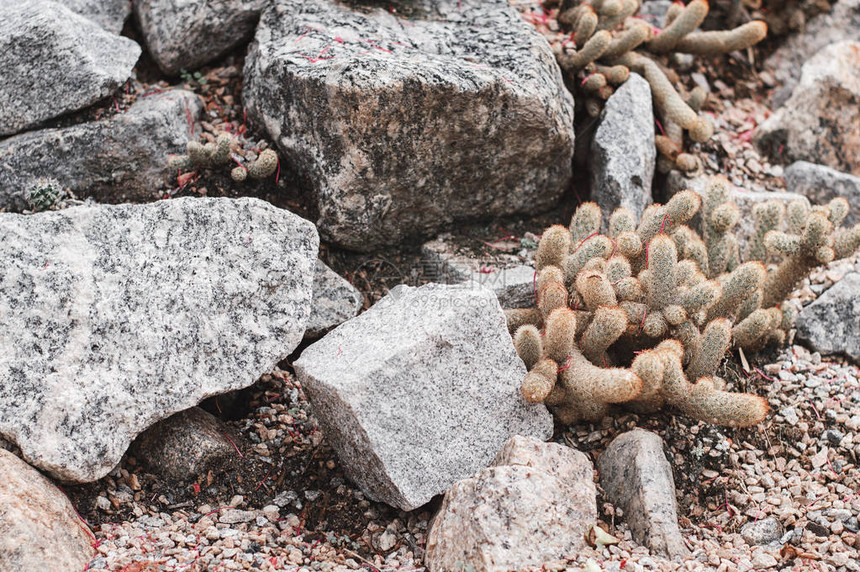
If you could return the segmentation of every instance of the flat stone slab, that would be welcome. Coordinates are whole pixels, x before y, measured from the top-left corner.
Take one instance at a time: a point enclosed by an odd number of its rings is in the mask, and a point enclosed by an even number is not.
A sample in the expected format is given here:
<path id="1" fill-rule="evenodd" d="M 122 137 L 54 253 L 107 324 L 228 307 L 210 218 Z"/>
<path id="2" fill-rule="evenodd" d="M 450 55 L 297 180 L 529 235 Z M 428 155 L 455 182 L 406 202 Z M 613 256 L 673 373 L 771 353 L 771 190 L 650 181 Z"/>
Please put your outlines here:
<path id="1" fill-rule="evenodd" d="M 0 206 L 12 211 L 19 211 L 27 207 L 25 198 L 26 190 L 37 177 L 51 177 L 79 196 L 92 197 L 104 202 L 150 201 L 162 198 L 169 183 L 175 185 L 176 170 L 167 166 L 168 155 L 184 153 L 186 144 L 193 136 L 194 123 L 199 117 L 203 105 L 196 94 L 182 90 L 174 90 L 141 98 L 123 113 L 101 121 L 95 121 L 58 129 L 54 128 L 31 131 L 0 141 Z"/>
<path id="2" fill-rule="evenodd" d="M 835 354 L 844 353 L 856 362 L 860 364 L 860 273 L 852 272 L 827 290 L 811 304 L 803 308 L 797 319 L 797 333 L 798 339 L 805 341 L 815 350 L 825 354 Z"/>
<path id="3" fill-rule="evenodd" d="M 369 310 L 343 324 L 306 349 L 293 365 L 323 430 L 341 460 L 346 473 L 371 498 L 409 511 L 421 506 L 456 482 L 488 466 L 507 439 L 516 434 L 546 439 L 552 435 L 552 419 L 545 406 L 525 403 L 519 390 L 526 370 L 516 353 L 506 328 L 504 315 L 492 290 L 430 284 L 417 288 L 399 286 Z"/>
<path id="4" fill-rule="evenodd" d="M 305 182 L 319 210 L 318 228 L 329 241 L 353 250 L 366 251 L 412 238 L 432 236 L 455 221 L 546 209 L 556 203 L 570 181 L 573 146 L 573 104 L 549 45 L 505 0 L 417 0 L 402 4 L 399 11 L 374 1 L 275 0 L 263 14 L 246 62 L 243 95 L 250 120 L 266 130 Z"/>
<path id="5" fill-rule="evenodd" d="M 0 86 L 0 136 L 12 134 L 38 125 L 47 120 L 88 106 L 110 95 L 128 79 L 142 51 L 134 41 L 106 31 L 94 22 L 57 3 L 44 0 L 0 0 L 3 16 L 0 20 L 0 66 L 4 76 Z"/>
<path id="6" fill-rule="evenodd" d="M 129 0 L 58 0 L 58 3 L 65 5 L 73 11 L 97 23 L 105 30 L 115 34 L 119 34 L 123 27 L 125 21 L 131 12 L 132 4 Z"/>
<path id="7" fill-rule="evenodd" d="M 248 386 L 290 354 L 302 339 L 310 311 L 313 272 L 319 240 L 312 223 L 257 199 L 182 198 L 145 205 L 85 206 L 34 215 L 0 214 L 0 338 L 4 350 L 0 364 L 0 434 L 18 445 L 27 461 L 63 480 L 84 482 L 100 479 L 116 465 L 134 437 L 155 422 L 195 405 L 206 397 Z"/>

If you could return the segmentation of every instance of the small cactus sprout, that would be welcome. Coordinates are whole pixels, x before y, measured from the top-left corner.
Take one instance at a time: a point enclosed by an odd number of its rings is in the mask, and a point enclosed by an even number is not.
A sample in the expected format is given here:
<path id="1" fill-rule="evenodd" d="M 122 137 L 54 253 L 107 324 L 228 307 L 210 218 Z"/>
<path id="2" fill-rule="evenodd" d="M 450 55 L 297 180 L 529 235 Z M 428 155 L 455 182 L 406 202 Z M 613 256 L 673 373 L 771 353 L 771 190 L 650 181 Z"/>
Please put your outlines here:
<path id="1" fill-rule="evenodd" d="M 620 207 L 609 217 L 608 236 L 600 233 L 602 214 L 595 203 L 584 203 L 575 211 L 569 228 L 557 224 L 545 231 L 537 250 L 536 308 L 505 311 L 516 350 L 529 370 L 521 388 L 525 399 L 550 406 L 559 422 L 598 421 L 616 404 L 647 412 L 671 405 L 683 414 L 707 422 L 737 427 L 757 424 L 767 416 L 768 404 L 759 396 L 726 391 L 727 382 L 715 376 L 727 352 L 734 346 L 752 351 L 783 342 L 797 312 L 783 301 L 793 286 L 815 266 L 860 249 L 860 225 L 849 229 L 837 228 L 848 213 L 848 203 L 840 199 L 812 208 L 803 201 L 783 209 L 770 202 L 755 208 L 755 219 L 760 228 L 751 248 L 752 260 L 741 262 L 734 233 L 740 214 L 727 179 L 715 178 L 708 182 L 704 200 L 691 190 L 678 193 L 666 205 L 649 205 L 638 224 L 629 210 Z M 781 263 L 769 272 L 759 257 L 759 246 L 767 247 L 773 258 L 781 257 Z M 686 224 L 701 210 L 704 239 Z"/>
<path id="2" fill-rule="evenodd" d="M 25 192 L 25 198 L 32 211 L 37 212 L 48 210 L 57 203 L 63 193 L 63 189 L 57 178 L 39 177 L 32 182 Z"/>
<path id="3" fill-rule="evenodd" d="M 255 179 L 260 179 L 268 177 L 274 173 L 278 164 L 278 155 L 273 149 L 266 149 L 259 154 L 258 158 L 247 167 L 249 176 Z"/>
<path id="4" fill-rule="evenodd" d="M 239 182 L 245 181 L 249 177 L 256 179 L 261 179 L 269 176 L 274 173 L 278 165 L 278 154 L 272 149 L 264 149 L 254 161 L 246 165 L 240 163 L 242 157 L 232 154 L 235 146 L 247 146 L 248 142 L 238 136 L 223 132 L 218 135 L 214 141 L 203 143 L 196 141 L 186 142 L 186 155 L 174 155 L 168 157 L 168 165 L 172 168 L 180 170 L 203 169 L 209 169 L 229 165 L 233 159 L 239 164 L 231 169 L 230 176 L 234 181 Z"/>

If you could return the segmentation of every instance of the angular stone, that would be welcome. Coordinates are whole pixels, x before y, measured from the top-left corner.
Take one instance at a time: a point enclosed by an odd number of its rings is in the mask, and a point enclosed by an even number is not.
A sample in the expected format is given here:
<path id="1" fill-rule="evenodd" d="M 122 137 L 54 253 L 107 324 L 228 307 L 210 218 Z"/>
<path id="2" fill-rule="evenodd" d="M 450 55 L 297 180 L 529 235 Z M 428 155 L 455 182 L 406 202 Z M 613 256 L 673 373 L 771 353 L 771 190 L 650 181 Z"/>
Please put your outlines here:
<path id="1" fill-rule="evenodd" d="M 835 197 L 844 197 L 851 207 L 848 214 L 843 222 L 843 226 L 852 226 L 860 221 L 860 177 L 853 176 L 836 170 L 829 167 L 803 161 L 798 161 L 786 168 L 784 173 L 787 191 L 801 194 L 809 198 L 814 204 L 825 204 Z"/>
<path id="2" fill-rule="evenodd" d="M 175 414 L 155 424 L 136 438 L 130 450 L 138 460 L 144 463 L 151 472 L 179 481 L 193 480 L 211 470 L 218 472 L 225 470 L 232 465 L 238 454 L 227 436 L 229 430 L 218 418 L 198 407 L 193 407 Z"/>
<path id="3" fill-rule="evenodd" d="M 131 12 L 132 3 L 127 0 L 58 0 L 58 3 L 66 6 L 74 12 L 83 16 L 93 21 L 107 31 L 115 34 L 119 34 L 123 27 L 125 21 Z"/>
<path id="4" fill-rule="evenodd" d="M 335 272 L 321 261 L 317 260 L 315 267 L 313 285 L 313 300 L 305 337 L 316 338 L 344 322 L 356 316 L 362 307 L 363 301 L 361 294 L 352 284 Z"/>
<path id="5" fill-rule="evenodd" d="M 216 2 L 205 0 L 135 0 L 133 4 L 136 18 L 143 33 L 149 52 L 160 68 L 167 74 L 177 74 L 181 69 L 192 70 L 225 54 L 251 37 L 265 0 L 220 0 Z"/>
<path id="6" fill-rule="evenodd" d="M 633 72 L 629 78 L 607 101 L 591 145 L 591 200 L 596 201 L 606 215 L 603 226 L 608 226 L 608 215 L 620 206 L 630 209 L 638 220 L 647 205 L 653 202 L 651 190 L 656 158 L 654 118 L 652 108 L 651 90 L 647 81 Z"/>
<path id="7" fill-rule="evenodd" d="M 584 532 L 597 520 L 596 498 L 592 464 L 584 454 L 562 445 L 515 437 L 505 445 L 492 467 L 483 470 L 476 476 L 459 481 L 447 492 L 428 535 L 425 562 L 430 571 L 471 570 L 486 572 L 502 572 L 538 568 L 547 561 L 566 559 L 585 548 Z"/>
<path id="8" fill-rule="evenodd" d="M 37 177 L 52 177 L 79 196 L 92 197 L 104 202 L 150 201 L 161 198 L 176 172 L 166 164 L 169 153 L 184 153 L 186 142 L 193 138 L 190 122 L 198 119 L 202 106 L 199 98 L 190 91 L 174 90 L 140 99 L 125 112 L 102 121 L 95 121 L 58 129 L 52 128 L 28 132 L 0 141 L 0 206 L 12 211 L 19 211 L 27 207 L 25 196 L 27 188 Z"/>
<path id="9" fill-rule="evenodd" d="M 791 162 L 803 160 L 826 165 L 860 177 L 860 42 L 845 41 L 825 47 L 804 65 L 800 81 L 788 101 L 764 122 L 754 133 L 753 141 L 762 151 L 779 160 Z"/>
<path id="10" fill-rule="evenodd" d="M 0 529 L 0 570 L 13 571 L 66 572 L 84 570 L 96 552 L 93 547 L 94 537 L 85 523 L 78 517 L 72 504 L 66 496 L 45 477 L 10 452 L 0 449 Z"/>
<path id="11" fill-rule="evenodd" d="M 612 441 L 598 460 L 600 483 L 609 501 L 623 510 L 624 518 L 636 541 L 653 551 L 673 558 L 686 558 L 689 554 L 678 526 L 676 494 L 671 467 L 663 451 L 663 444 L 659 435 L 637 428 L 620 435 Z"/>
<path id="12" fill-rule="evenodd" d="M 811 304 L 803 308 L 797 320 L 797 333 L 798 339 L 805 341 L 815 350 L 825 354 L 833 354 L 844 353 L 856 362 L 860 364 L 860 289 L 860 273 L 853 272 L 846 275 Z"/>
<path id="13" fill-rule="evenodd" d="M 243 95 L 250 120 L 265 128 L 306 183 L 321 215 L 316 225 L 327 239 L 341 246 L 362 251 L 401 243 L 405 238 L 431 235 L 454 221 L 547 209 L 557 201 L 571 179 L 573 144 L 573 106 L 553 54 L 545 40 L 504 0 L 415 0 L 400 14 L 369 0 L 339 4 L 325 0 L 278 0 L 263 14 L 246 62 Z"/>
<path id="14" fill-rule="evenodd" d="M 134 437 L 153 423 L 194 405 L 205 397 L 248 386 L 290 354 L 302 339 L 310 309 L 313 266 L 317 257 L 318 237 L 312 223 L 257 199 L 204 199 L 182 198 L 145 205 L 85 206 L 32 215 L 0 214 L 0 333 L 4 354 L 0 364 L 0 434 L 19 445 L 26 460 L 62 480 L 89 481 L 103 477 L 115 466 Z"/>
<path id="15" fill-rule="evenodd" d="M 860 0 L 838 0 L 829 11 L 818 15 L 805 24 L 801 33 L 791 36 L 770 56 L 764 61 L 764 67 L 774 73 L 774 77 L 788 86 L 786 99 L 798 81 L 804 63 L 825 47 L 846 40 L 860 41 Z"/>
<path id="16" fill-rule="evenodd" d="M 451 484 L 487 466 L 509 436 L 519 434 L 547 439 L 552 433 L 552 418 L 544 406 L 525 403 L 519 389 L 525 372 L 505 326 L 504 315 L 494 294 L 490 290 L 430 284 L 416 288 L 401 285 L 364 313 L 348 321 L 305 350 L 294 366 L 323 430 L 341 460 L 348 476 L 371 498 L 411 511 L 445 491 Z"/>
<path id="17" fill-rule="evenodd" d="M 3 80 L 0 84 L 0 136 L 16 133 L 68 112 L 80 109 L 110 95 L 128 79 L 141 51 L 140 47 L 130 39 L 107 32 L 94 22 L 73 12 L 67 7 L 45 0 L 0 0 L 3 16 L 0 20 L 0 69 L 4 70 Z"/>

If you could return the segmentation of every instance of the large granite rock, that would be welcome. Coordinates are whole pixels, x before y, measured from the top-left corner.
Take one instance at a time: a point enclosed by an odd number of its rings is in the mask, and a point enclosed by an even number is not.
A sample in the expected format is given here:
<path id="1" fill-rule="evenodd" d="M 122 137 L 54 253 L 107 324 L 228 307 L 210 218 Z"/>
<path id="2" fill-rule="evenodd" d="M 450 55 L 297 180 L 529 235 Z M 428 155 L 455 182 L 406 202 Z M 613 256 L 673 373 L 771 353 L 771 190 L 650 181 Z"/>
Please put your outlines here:
<path id="1" fill-rule="evenodd" d="M 123 27 L 125 21 L 131 12 L 132 3 L 128 0 L 56 0 L 61 4 L 65 5 L 74 12 L 83 16 L 97 23 L 105 30 L 115 34 L 119 34 Z"/>
<path id="2" fill-rule="evenodd" d="M 7 572 L 19 571 L 64 572 L 85 570 L 95 553 L 93 546 L 95 538 L 77 514 L 69 499 L 46 478 L 10 452 L 0 448 L 0 532 L 0 570 Z"/>
<path id="3" fill-rule="evenodd" d="M 399 243 L 406 237 L 427 236 L 458 220 L 548 209 L 558 200 L 570 180 L 573 148 L 573 106 L 548 43 L 503 0 L 417 0 L 407 4 L 402 14 L 370 0 L 342 3 L 321 0 L 277 0 L 263 15 L 245 65 L 244 97 L 250 120 L 265 128 L 309 187 L 321 215 L 317 223 L 324 237 L 341 246 L 362 251 Z"/>
<path id="4" fill-rule="evenodd" d="M 191 70 L 220 57 L 251 37 L 259 17 L 261 7 L 265 4 L 264 0 L 134 0 L 134 11 L 150 53 L 160 68 L 167 74 L 177 74 L 181 69 Z"/>
<path id="5" fill-rule="evenodd" d="M 814 350 L 827 354 L 844 353 L 856 362 L 860 364 L 860 272 L 846 274 L 843 279 L 827 290 L 816 300 L 801 311 L 797 321 L 797 337 L 810 344 Z"/>
<path id="6" fill-rule="evenodd" d="M 475 476 L 457 482 L 446 494 L 428 535 L 425 562 L 430 571 L 474 570 L 478 572 L 506 572 L 512 570 L 538 569 L 544 563 L 568 558 L 585 548 L 585 532 L 597 521 L 596 496 L 592 463 L 583 453 L 562 445 L 516 436 L 507 442 L 489 469 L 485 469 Z"/>
<path id="7" fill-rule="evenodd" d="M 205 397 L 248 386 L 288 355 L 302 339 L 310 309 L 312 276 L 319 241 L 312 223 L 256 199 L 198 199 L 184 198 L 145 205 L 85 206 L 34 215 L 0 214 L 0 337 L 3 341 L 3 358 L 0 362 L 0 434 L 19 445 L 26 460 L 62 480 L 89 481 L 105 476 L 116 464 L 134 437 L 153 423 L 198 403 Z"/>
<path id="8" fill-rule="evenodd" d="M 59 129 L 52 128 L 28 132 L 0 141 L 0 206 L 15 211 L 26 208 L 25 193 L 32 181 L 45 176 L 57 179 L 64 188 L 68 188 L 80 196 L 91 196 L 105 202 L 149 201 L 161 198 L 175 172 L 166 165 L 169 153 L 183 153 L 188 140 L 193 139 L 191 122 L 197 119 L 202 108 L 199 98 L 190 91 L 176 90 L 140 99 L 125 112 L 106 120 L 89 122 Z"/>
<path id="9" fill-rule="evenodd" d="M 785 84 L 785 89 L 776 95 L 780 104 L 786 100 L 798 82 L 803 64 L 821 50 L 829 45 L 846 40 L 860 41 L 860 0 L 838 0 L 829 11 L 821 14 L 807 22 L 802 32 L 790 37 L 770 56 L 764 62 L 765 69 L 770 70 L 778 80 Z"/>
<path id="10" fill-rule="evenodd" d="M 525 371 L 506 329 L 504 315 L 494 294 L 486 289 L 429 284 L 419 288 L 399 286 L 366 312 L 343 324 L 306 349 L 294 365 L 321 426 L 341 460 L 348 476 L 371 498 L 409 511 L 421 506 L 456 482 L 487 466 L 507 439 L 516 434 L 547 439 L 552 433 L 552 418 L 544 406 L 525 403 L 519 390 Z"/>
<path id="11" fill-rule="evenodd" d="M 305 335 L 306 338 L 316 338 L 321 336 L 331 329 L 356 316 L 362 307 L 363 301 L 361 293 L 348 281 L 336 273 L 319 259 L 315 265 L 313 285 L 313 298 L 311 311 Z"/>
<path id="12" fill-rule="evenodd" d="M 825 47 L 804 65 L 800 81 L 788 101 L 764 122 L 754 133 L 754 142 L 764 152 L 781 161 L 791 162 L 803 160 L 826 165 L 860 177 L 860 42 L 845 41 Z"/>
<path id="13" fill-rule="evenodd" d="M 607 101 L 591 145 L 591 199 L 597 203 L 605 214 L 604 227 L 608 227 L 608 215 L 620 206 L 630 209 L 638 220 L 646 207 L 653 202 L 651 190 L 656 161 L 655 134 L 651 90 L 647 81 L 634 72 L 630 77 Z"/>
<path id="14" fill-rule="evenodd" d="M 860 222 L 860 177 L 853 176 L 836 170 L 829 167 L 803 161 L 798 161 L 786 168 L 784 172 L 787 190 L 808 197 L 814 204 L 825 204 L 834 198 L 839 197 L 845 198 L 851 207 L 842 225 L 848 227 Z"/>
<path id="15" fill-rule="evenodd" d="M 625 520 L 637 542 L 647 547 L 652 551 L 667 556 L 682 559 L 690 555 L 678 526 L 676 493 L 671 467 L 664 454 L 662 440 L 657 434 L 637 428 L 617 436 L 598 459 L 600 483 L 609 501 L 623 510 Z"/>
<path id="16" fill-rule="evenodd" d="M 111 94 L 128 79 L 142 49 L 133 41 L 105 31 L 96 23 L 59 4 L 45 0 L 0 0 L 0 67 L 3 71 L 3 79 L 0 83 L 0 136 L 12 134 L 34 126 L 65 113 L 83 108 Z"/>

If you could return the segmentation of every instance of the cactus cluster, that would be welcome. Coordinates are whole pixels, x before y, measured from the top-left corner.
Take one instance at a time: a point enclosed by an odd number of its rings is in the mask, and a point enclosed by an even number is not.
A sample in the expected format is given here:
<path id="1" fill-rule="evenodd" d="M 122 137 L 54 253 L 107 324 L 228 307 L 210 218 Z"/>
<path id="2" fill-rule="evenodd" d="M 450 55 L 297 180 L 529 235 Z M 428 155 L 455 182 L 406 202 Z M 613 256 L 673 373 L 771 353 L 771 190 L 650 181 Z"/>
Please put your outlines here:
<path id="1" fill-rule="evenodd" d="M 38 212 L 50 209 L 58 202 L 64 193 L 64 189 L 58 180 L 54 178 L 44 177 L 39 177 L 34 180 L 25 191 L 25 199 L 33 212 Z"/>
<path id="2" fill-rule="evenodd" d="M 221 133 L 214 141 L 203 144 L 197 141 L 189 141 L 186 146 L 186 154 L 170 156 L 167 164 L 174 169 L 185 170 L 211 168 L 228 164 L 232 161 L 238 165 L 231 170 L 231 176 L 234 181 L 241 182 L 250 177 L 254 179 L 262 179 L 272 175 L 278 166 L 278 155 L 273 149 L 266 149 L 261 151 L 255 160 L 246 163 L 237 155 L 232 152 L 236 138 L 228 133 Z"/>
<path id="3" fill-rule="evenodd" d="M 708 0 L 692 0 L 686 5 L 675 1 L 667 11 L 665 28 L 660 31 L 636 16 L 640 0 L 582 0 L 578 2 L 564 1 L 558 18 L 559 23 L 571 32 L 570 39 L 557 47 L 559 64 L 582 95 L 583 107 L 590 116 L 598 116 L 605 100 L 628 78 L 631 70 L 643 76 L 650 85 L 654 102 L 663 130 L 655 142 L 659 154 L 658 168 L 662 173 L 675 168 L 685 171 L 698 169 L 698 161 L 693 155 L 683 152 L 683 135 L 685 131 L 694 142 L 705 142 L 713 133 L 713 125 L 707 117 L 698 113 L 706 98 L 705 90 L 697 88 L 682 96 L 674 87 L 670 77 L 659 62 L 660 56 L 673 52 L 707 56 L 721 54 L 749 47 L 761 41 L 767 33 L 767 25 L 761 21 L 752 21 L 731 30 L 697 31 L 709 11 Z"/>
<path id="4" fill-rule="evenodd" d="M 526 401 L 547 403 L 562 423 L 599 420 L 614 403 L 622 403 L 637 410 L 652 411 L 667 404 L 694 418 L 725 426 L 750 426 L 763 420 L 769 407 L 759 396 L 725 391 L 726 382 L 715 375 L 726 351 L 733 346 L 755 351 L 770 343 L 782 343 L 795 316 L 792 309 L 779 304 L 816 265 L 849 255 L 860 247 L 860 224 L 850 229 L 838 229 L 849 208 L 845 199 L 835 199 L 827 205 L 810 208 L 803 202 L 790 203 L 786 209 L 777 200 L 760 204 L 753 210 L 759 232 L 750 245 L 747 261 L 742 263 L 733 230 L 741 215 L 730 197 L 731 186 L 725 178 L 715 176 L 706 187 L 704 199 L 692 191 L 679 192 L 666 205 L 649 205 L 638 224 L 629 210 L 619 207 L 610 216 L 607 234 L 600 234 L 602 214 L 596 203 L 581 204 L 568 227 L 556 224 L 545 231 L 536 250 L 535 307 L 505 311 L 517 351 L 529 370 L 521 388 Z M 702 235 L 686 225 L 699 212 L 701 219 Z M 770 273 L 765 265 L 779 257 Z"/>

